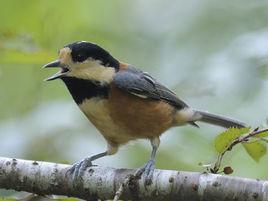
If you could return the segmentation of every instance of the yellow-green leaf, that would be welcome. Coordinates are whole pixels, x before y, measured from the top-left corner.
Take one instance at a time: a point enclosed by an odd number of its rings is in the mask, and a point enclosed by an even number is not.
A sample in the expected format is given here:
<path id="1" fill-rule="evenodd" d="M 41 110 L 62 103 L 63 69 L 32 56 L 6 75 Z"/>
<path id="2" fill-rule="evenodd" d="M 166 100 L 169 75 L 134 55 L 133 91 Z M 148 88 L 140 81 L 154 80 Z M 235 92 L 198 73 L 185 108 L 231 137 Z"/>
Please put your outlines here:
<path id="1" fill-rule="evenodd" d="M 244 134 L 249 132 L 250 128 L 230 128 L 220 134 L 215 138 L 214 143 L 215 148 L 219 154 L 223 153 L 230 144 L 238 137 Z"/>
<path id="2" fill-rule="evenodd" d="M 254 142 L 247 142 L 243 143 L 242 142 L 243 146 L 249 155 L 257 162 L 259 162 L 259 159 L 266 154 L 267 149 L 265 144 L 260 141 Z"/>
<path id="3" fill-rule="evenodd" d="M 266 132 L 262 132 L 254 136 L 255 137 L 267 137 L 268 135 L 268 131 L 264 131 Z"/>

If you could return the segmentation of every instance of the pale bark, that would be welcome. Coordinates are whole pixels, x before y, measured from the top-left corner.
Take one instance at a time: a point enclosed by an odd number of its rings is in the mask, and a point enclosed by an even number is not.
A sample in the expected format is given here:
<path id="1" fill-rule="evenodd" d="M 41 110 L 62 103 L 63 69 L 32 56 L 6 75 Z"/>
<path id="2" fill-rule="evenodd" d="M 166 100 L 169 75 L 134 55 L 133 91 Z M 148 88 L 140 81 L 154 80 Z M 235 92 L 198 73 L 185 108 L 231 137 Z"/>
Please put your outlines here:
<path id="1" fill-rule="evenodd" d="M 71 196 L 88 200 L 103 200 L 112 199 L 116 191 L 127 175 L 131 174 L 135 170 L 122 169 L 118 169 L 107 167 L 101 167 L 95 166 L 88 168 L 83 176 L 83 180 L 73 182 L 71 176 L 65 172 L 71 165 L 59 164 L 44 162 L 5 158 L 0 158 L 0 188 L 11 189 L 30 192 L 41 195 L 62 195 Z M 152 184 L 145 187 L 143 179 L 139 180 L 132 179 L 125 188 L 125 192 L 122 194 L 121 199 L 128 200 L 144 200 L 148 201 L 169 200 L 196 201 L 200 200 L 205 201 L 268 201 L 268 181 L 242 178 L 212 174 L 165 170 L 155 170 Z"/>

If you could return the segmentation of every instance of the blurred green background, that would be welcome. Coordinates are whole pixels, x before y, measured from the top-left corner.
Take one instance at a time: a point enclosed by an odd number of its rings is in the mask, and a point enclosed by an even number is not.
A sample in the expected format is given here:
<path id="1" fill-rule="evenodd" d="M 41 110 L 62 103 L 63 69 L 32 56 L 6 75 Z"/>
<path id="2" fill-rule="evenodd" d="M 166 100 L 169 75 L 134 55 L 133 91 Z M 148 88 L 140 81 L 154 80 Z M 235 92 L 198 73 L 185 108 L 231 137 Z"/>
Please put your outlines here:
<path id="1" fill-rule="evenodd" d="M 55 59 L 59 48 L 68 43 L 79 40 L 85 40 L 95 42 L 108 50 L 117 58 L 132 64 L 150 73 L 177 93 L 179 97 L 195 108 L 206 110 L 240 119 L 254 126 L 267 126 L 268 110 L 267 106 L 268 90 L 268 1 L 237 0 L 233 1 L 196 0 L 185 1 L 139 0 L 134 1 L 128 0 L 77 0 L 45 0 L 16 0 L 8 1 L 0 0 L 0 135 L 1 143 L 0 150 L 1 156 L 71 163 L 104 150 L 106 146 L 105 142 L 98 132 L 86 119 L 75 104 L 61 81 L 46 82 L 42 80 L 55 72 L 55 70 L 42 70 L 42 65 Z M 222 129 L 200 123 L 200 130 L 189 126 L 171 129 L 162 136 L 162 143 L 157 156 L 157 168 L 193 171 L 204 171 L 198 163 L 208 164 L 216 160 L 216 153 L 213 146 L 213 139 Z M 136 168 L 147 162 L 151 149 L 148 141 L 139 141 L 122 147 L 116 155 L 97 160 L 94 164 L 124 168 Z M 246 154 L 242 147 L 238 146 L 225 157 L 224 164 L 233 166 L 235 176 L 268 179 L 268 156 L 264 156 L 258 164 Z"/>

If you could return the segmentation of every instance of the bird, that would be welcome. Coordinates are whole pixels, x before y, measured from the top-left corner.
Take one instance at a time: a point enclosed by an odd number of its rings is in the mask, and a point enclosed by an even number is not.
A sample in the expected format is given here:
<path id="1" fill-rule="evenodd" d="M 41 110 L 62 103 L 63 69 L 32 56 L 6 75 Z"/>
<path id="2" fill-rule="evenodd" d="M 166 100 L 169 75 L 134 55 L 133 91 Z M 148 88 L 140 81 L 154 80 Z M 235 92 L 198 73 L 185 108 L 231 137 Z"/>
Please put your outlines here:
<path id="1" fill-rule="evenodd" d="M 120 146 L 137 139 L 149 139 L 152 149 L 150 158 L 144 165 L 137 170 L 138 174 L 144 176 L 146 184 L 149 185 L 152 181 L 152 177 L 155 167 L 155 163 L 156 153 L 160 144 L 160 137 L 164 132 L 173 127 L 187 125 L 198 127 L 197 122 L 203 122 L 226 128 L 234 127 L 241 128 L 248 126 L 245 123 L 231 118 L 194 109 L 187 104 L 182 100 L 172 91 L 162 84 L 148 73 L 141 70 L 130 64 L 120 61 L 114 57 L 106 50 L 100 46 L 94 43 L 85 41 L 77 41 L 66 45 L 58 51 L 58 59 L 43 66 L 45 68 L 51 68 L 56 67 L 61 69 L 57 73 L 46 79 L 48 81 L 59 79 L 64 82 L 72 97 L 81 110 L 87 118 L 97 129 L 107 142 L 107 147 L 105 151 L 91 156 L 73 164 L 69 170 L 72 175 L 76 178 L 82 175 L 86 168 L 92 166 L 92 161 L 110 155 L 116 154 Z"/>

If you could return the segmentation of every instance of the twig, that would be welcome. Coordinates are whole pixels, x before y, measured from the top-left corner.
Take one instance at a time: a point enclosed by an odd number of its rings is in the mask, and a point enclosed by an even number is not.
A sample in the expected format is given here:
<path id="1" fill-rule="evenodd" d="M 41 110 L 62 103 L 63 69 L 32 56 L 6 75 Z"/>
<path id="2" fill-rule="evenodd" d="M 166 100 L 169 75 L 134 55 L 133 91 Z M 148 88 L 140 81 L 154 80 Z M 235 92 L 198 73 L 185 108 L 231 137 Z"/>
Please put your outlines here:
<path id="1" fill-rule="evenodd" d="M 129 183 L 137 182 L 140 178 L 141 180 L 141 174 L 140 169 L 137 170 L 133 173 L 135 174 L 132 174 L 128 175 L 125 179 L 120 185 L 118 189 L 115 194 L 113 201 L 118 201 L 121 196 Z"/>
<path id="2" fill-rule="evenodd" d="M 218 173 L 219 170 L 221 166 L 221 164 L 223 157 L 227 151 L 231 151 L 235 145 L 240 144 L 238 143 L 246 142 L 251 138 L 255 136 L 264 132 L 268 131 L 268 128 L 260 130 L 258 130 L 258 127 L 251 132 L 246 135 L 240 136 L 233 141 L 222 153 L 218 155 L 217 160 L 214 165 L 214 167 L 209 170 L 213 173 Z"/>
<path id="3" fill-rule="evenodd" d="M 130 176 L 127 176 L 125 179 L 120 185 L 118 189 L 115 194 L 114 199 L 113 197 L 113 201 L 118 201 L 124 191 L 125 185 L 129 182 L 130 178 Z"/>

